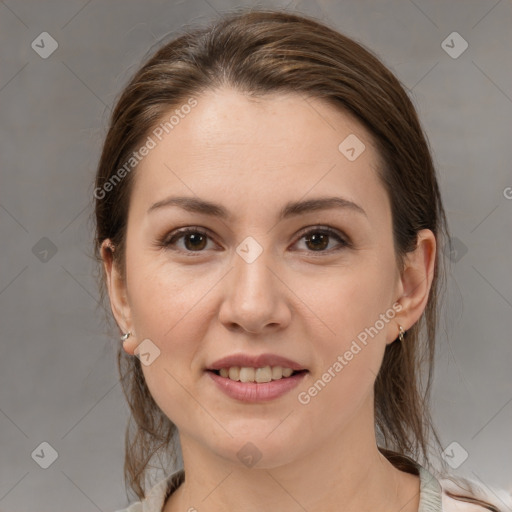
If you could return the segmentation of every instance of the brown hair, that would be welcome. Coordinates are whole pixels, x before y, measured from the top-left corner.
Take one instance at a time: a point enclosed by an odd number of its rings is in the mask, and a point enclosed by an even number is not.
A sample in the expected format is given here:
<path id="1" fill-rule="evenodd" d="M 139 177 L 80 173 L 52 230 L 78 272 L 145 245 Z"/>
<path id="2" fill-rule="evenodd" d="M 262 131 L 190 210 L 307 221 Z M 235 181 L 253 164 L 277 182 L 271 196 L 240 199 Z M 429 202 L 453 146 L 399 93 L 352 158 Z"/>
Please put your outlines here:
<path id="1" fill-rule="evenodd" d="M 381 368 L 375 382 L 375 425 L 381 451 L 399 467 L 401 455 L 409 455 L 421 464 L 429 464 L 429 450 L 439 450 L 440 444 L 432 424 L 429 408 L 429 396 L 432 379 L 438 308 L 438 294 L 444 273 L 440 263 L 441 240 L 447 241 L 447 223 L 429 147 L 413 105 L 397 78 L 369 51 L 351 39 L 311 18 L 274 10 L 246 10 L 225 15 L 209 26 L 188 30 L 163 46 L 148 60 L 127 85 L 113 110 L 96 177 L 96 190 L 100 192 L 151 131 L 170 110 L 207 90 L 227 85 L 241 92 L 255 96 L 281 92 L 290 92 L 325 100 L 335 107 L 356 117 L 372 135 L 382 161 L 378 173 L 391 201 L 394 244 L 398 268 L 402 268 L 404 255 L 415 248 L 419 229 L 430 229 L 438 240 L 435 268 L 429 299 L 422 317 L 407 333 L 403 343 L 395 342 L 387 346 Z M 160 453 L 174 454 L 177 447 L 169 448 L 177 428 L 156 405 L 146 385 L 138 358 L 129 356 L 119 347 L 118 360 L 123 389 L 132 413 L 126 434 L 125 478 L 140 499 L 144 496 L 144 479 L 150 458 Z M 114 261 L 125 276 L 124 247 L 129 202 L 134 172 L 127 173 L 107 194 L 96 194 L 96 256 L 101 261 L 100 246 L 109 237 L 115 246 Z"/>

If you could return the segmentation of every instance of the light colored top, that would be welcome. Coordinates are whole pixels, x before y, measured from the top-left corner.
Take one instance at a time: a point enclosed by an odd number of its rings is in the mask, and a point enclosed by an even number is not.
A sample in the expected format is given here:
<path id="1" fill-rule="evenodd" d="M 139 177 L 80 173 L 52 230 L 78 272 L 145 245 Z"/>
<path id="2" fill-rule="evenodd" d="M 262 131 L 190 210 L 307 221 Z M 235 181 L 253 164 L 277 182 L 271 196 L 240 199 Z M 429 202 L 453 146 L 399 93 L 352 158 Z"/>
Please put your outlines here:
<path id="1" fill-rule="evenodd" d="M 454 489 L 450 485 L 451 481 L 447 480 L 441 480 L 442 484 L 426 469 L 417 463 L 413 461 L 415 467 L 420 478 L 420 496 L 418 512 L 484 512 L 485 508 L 476 504 L 458 500 L 450 497 L 445 492 L 445 485 L 449 488 Z M 160 481 L 152 488 L 143 501 L 139 501 L 132 504 L 127 508 L 116 512 L 162 512 L 165 503 L 168 498 L 184 481 L 184 470 L 180 469 L 171 474 L 170 476 Z"/>

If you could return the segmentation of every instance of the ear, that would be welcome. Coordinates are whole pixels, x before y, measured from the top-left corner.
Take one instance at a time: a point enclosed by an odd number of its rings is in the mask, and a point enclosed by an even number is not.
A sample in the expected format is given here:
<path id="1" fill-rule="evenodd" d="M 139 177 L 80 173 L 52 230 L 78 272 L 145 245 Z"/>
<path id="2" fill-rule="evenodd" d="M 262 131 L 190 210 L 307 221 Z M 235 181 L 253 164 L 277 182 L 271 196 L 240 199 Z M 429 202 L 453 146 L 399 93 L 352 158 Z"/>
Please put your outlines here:
<path id="1" fill-rule="evenodd" d="M 399 297 L 397 300 L 401 307 L 400 311 L 395 317 L 397 321 L 403 328 L 405 332 L 412 327 L 420 318 L 425 308 L 427 303 L 434 274 L 434 270 L 436 254 L 436 240 L 432 231 L 428 229 L 423 229 L 418 232 L 416 249 L 406 255 L 405 265 L 400 277 L 399 288 Z M 399 330 L 398 325 L 396 335 L 388 343 L 393 342 L 398 336 Z"/>
<path id="2" fill-rule="evenodd" d="M 137 344 L 132 322 L 131 309 L 128 300 L 126 289 L 126 285 L 115 262 L 113 257 L 115 248 L 110 239 L 105 239 L 102 244 L 100 249 L 105 273 L 111 309 L 117 324 L 124 335 L 127 332 L 132 332 L 131 336 L 123 342 L 123 349 L 132 356 Z"/>

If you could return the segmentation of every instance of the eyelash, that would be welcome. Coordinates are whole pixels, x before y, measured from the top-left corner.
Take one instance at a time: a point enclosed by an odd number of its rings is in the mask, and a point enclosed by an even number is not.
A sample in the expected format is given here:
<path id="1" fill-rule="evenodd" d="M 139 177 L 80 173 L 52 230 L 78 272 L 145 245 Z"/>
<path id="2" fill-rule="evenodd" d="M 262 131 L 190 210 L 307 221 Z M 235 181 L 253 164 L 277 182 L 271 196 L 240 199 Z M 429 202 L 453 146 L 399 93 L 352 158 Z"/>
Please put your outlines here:
<path id="1" fill-rule="evenodd" d="M 208 238 L 211 239 L 210 235 L 204 229 L 197 227 L 186 227 L 175 231 L 169 235 L 158 241 L 158 246 L 162 248 L 187 254 L 187 256 L 193 256 L 205 252 L 205 250 L 195 251 L 176 249 L 170 247 L 173 245 L 179 240 L 190 234 L 199 234 Z M 307 228 L 307 231 L 301 232 L 301 233 L 296 243 L 308 235 L 317 234 L 328 235 L 328 236 L 336 239 L 339 243 L 340 247 L 328 250 L 312 251 L 305 251 L 314 255 L 331 254 L 344 248 L 348 248 L 352 246 L 348 239 L 344 238 L 336 231 L 328 227 L 318 226 Z"/>

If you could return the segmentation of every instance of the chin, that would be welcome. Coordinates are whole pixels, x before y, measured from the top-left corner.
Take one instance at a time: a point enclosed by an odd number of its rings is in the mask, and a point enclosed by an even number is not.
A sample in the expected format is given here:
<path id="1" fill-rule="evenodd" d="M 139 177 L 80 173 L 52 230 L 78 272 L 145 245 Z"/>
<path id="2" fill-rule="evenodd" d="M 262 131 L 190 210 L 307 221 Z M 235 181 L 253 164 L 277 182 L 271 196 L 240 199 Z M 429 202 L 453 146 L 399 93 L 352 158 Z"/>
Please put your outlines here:
<path id="1" fill-rule="evenodd" d="M 210 447 L 219 456 L 240 468 L 271 469 L 283 466 L 292 462 L 299 455 L 297 447 L 297 443 L 294 436 L 290 435 L 279 436 L 277 435 L 273 439 L 274 433 L 268 434 L 275 428 L 276 424 L 275 421 L 271 429 L 259 429 L 249 430 L 243 435 L 238 435 L 233 438 L 226 439 L 223 444 Z"/>

